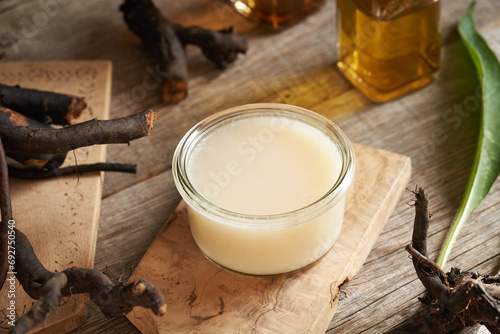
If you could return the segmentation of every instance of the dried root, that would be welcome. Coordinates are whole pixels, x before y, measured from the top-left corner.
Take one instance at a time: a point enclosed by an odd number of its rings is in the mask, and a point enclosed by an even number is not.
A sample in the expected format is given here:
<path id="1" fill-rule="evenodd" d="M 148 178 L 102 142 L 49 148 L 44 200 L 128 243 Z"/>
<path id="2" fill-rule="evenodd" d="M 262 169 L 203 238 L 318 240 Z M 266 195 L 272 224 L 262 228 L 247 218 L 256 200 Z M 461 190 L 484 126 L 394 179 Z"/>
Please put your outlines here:
<path id="1" fill-rule="evenodd" d="M 46 169 L 55 169 L 62 165 L 66 157 L 66 153 L 50 154 L 27 154 L 16 152 L 6 152 L 7 156 L 14 162 L 14 161 L 24 168 L 35 169 L 39 170 Z M 52 127 L 48 124 L 40 122 L 25 116 L 11 109 L 0 105 L 0 124 L 15 127 L 26 127 L 32 129 L 52 129 Z"/>
<path id="2" fill-rule="evenodd" d="M 65 125 L 71 124 L 75 118 L 80 117 L 81 113 L 87 107 L 83 97 L 79 97 L 71 95 L 25 88 L 21 88 L 18 86 L 11 86 L 0 84 L 0 104 L 6 107 L 14 110 L 30 118 L 41 122 Z"/>
<path id="3" fill-rule="evenodd" d="M 150 308 L 156 315 L 162 315 L 166 312 L 167 306 L 165 300 L 159 290 L 154 287 L 149 281 L 139 280 L 135 282 L 114 284 L 106 274 L 98 270 L 82 268 L 70 268 L 58 273 L 49 272 L 38 260 L 27 237 L 20 231 L 16 229 L 16 249 L 17 253 L 16 262 L 16 277 L 28 295 L 38 301 L 31 310 L 20 318 L 13 329 L 18 327 L 19 322 L 29 330 L 39 323 L 52 311 L 58 306 L 61 297 L 84 293 L 88 293 L 91 299 L 101 310 L 104 315 L 108 317 L 124 316 L 136 306 Z"/>
<path id="4" fill-rule="evenodd" d="M 95 171 L 108 171 L 132 173 L 136 172 L 135 165 L 121 164 L 100 163 L 59 168 L 64 163 L 68 151 L 80 147 L 97 144 L 118 143 L 127 143 L 134 139 L 151 134 L 154 120 L 157 116 L 157 111 L 149 110 L 130 116 L 118 119 L 105 121 L 93 120 L 62 128 L 57 129 L 46 123 L 33 119 L 4 106 L 0 105 L 0 134 L 3 138 L 7 150 L 6 155 L 10 158 L 9 167 L 11 175 L 19 178 L 36 179 L 55 177 L 72 174 L 80 174 Z M 63 103 L 68 99 L 68 95 L 45 92 L 16 87 L 12 87 L 0 84 L 0 92 L 10 105 L 21 109 L 24 103 L 30 106 L 29 112 L 37 109 L 32 106 L 34 102 L 47 103 L 53 107 L 57 100 L 62 105 L 59 109 L 72 109 Z M 83 101 L 83 98 L 72 97 L 72 101 Z M 52 109 L 44 109 L 45 113 L 52 115 Z M 75 117 L 79 116 L 81 111 L 76 116 L 72 110 L 71 115 Z M 27 101 L 19 100 L 25 96 Z"/>
<path id="5" fill-rule="evenodd" d="M 64 273 L 56 273 L 41 285 L 41 295 L 38 300 L 26 314 L 20 318 L 18 320 L 15 325 L 9 332 L 11 334 L 19 334 L 26 333 L 44 320 L 48 314 L 55 310 L 58 306 L 62 297 L 61 290 L 66 286 L 67 278 Z"/>
<path id="6" fill-rule="evenodd" d="M 14 127 L 0 124 L 0 135 L 4 143 L 5 150 L 20 153 L 51 154 L 68 152 L 77 148 L 99 144 L 124 143 L 128 143 L 133 140 L 150 134 L 153 127 L 153 123 L 157 116 L 157 111 L 151 109 L 133 115 L 111 120 L 92 120 L 57 129 L 32 129 L 25 127 Z"/>
<path id="7" fill-rule="evenodd" d="M 163 16 L 151 0 L 125 0 L 120 9 L 129 28 L 133 32 L 142 40 L 144 45 L 159 61 L 156 72 L 161 73 L 164 80 L 162 98 L 163 102 L 176 103 L 186 97 L 188 91 L 187 84 L 187 61 L 184 49 L 185 44 L 193 44 L 201 47 L 204 55 L 221 69 L 225 68 L 227 64 L 233 62 L 239 53 L 246 53 L 247 47 L 247 42 L 245 38 L 234 33 L 232 28 L 217 31 L 196 27 L 186 27 L 173 23 Z"/>
<path id="8" fill-rule="evenodd" d="M 0 140 L 0 206 L 2 218 L 0 226 L 0 289 L 6 279 L 6 275 L 9 270 L 14 272 L 19 282 L 30 297 L 38 300 L 28 312 L 18 319 L 15 326 L 11 328 L 10 333 L 26 333 L 46 318 L 48 314 L 57 308 L 62 297 L 82 293 L 88 293 L 91 299 L 107 317 L 121 316 L 129 312 L 136 306 L 150 308 L 156 315 L 163 315 L 166 311 L 166 303 L 160 291 L 150 283 L 144 280 L 128 283 L 114 284 L 106 274 L 95 269 L 77 268 L 69 268 L 61 272 L 55 273 L 47 270 L 39 261 L 27 237 L 20 231 L 13 227 L 9 227 L 8 222 L 13 219 L 9 188 L 7 162 L 1 139 Z M 13 234 L 15 238 L 15 247 L 16 257 L 15 268 L 8 263 L 8 234 Z"/>
<path id="9" fill-rule="evenodd" d="M 191 44 L 199 46 L 207 59 L 211 61 L 220 69 L 225 69 L 229 63 L 231 63 L 236 60 L 239 53 L 246 53 L 247 49 L 247 43 L 246 39 L 239 35 L 234 33 L 232 27 L 216 31 L 195 26 L 185 27 L 178 24 L 173 24 L 174 31 L 184 45 Z"/>
<path id="10" fill-rule="evenodd" d="M 492 333 L 500 333 L 500 275 L 493 276 L 483 275 L 477 272 L 466 272 L 453 267 L 450 272 L 446 273 L 433 261 L 427 257 L 427 248 L 426 241 L 429 225 L 428 200 L 424 191 L 421 187 L 415 194 L 415 217 L 412 244 L 407 246 L 406 250 L 411 254 L 414 267 L 420 280 L 427 290 L 427 296 L 420 300 L 430 307 L 430 312 L 425 319 L 420 319 L 396 329 L 390 333 L 456 333 L 464 328 L 481 324 L 485 325 Z"/>

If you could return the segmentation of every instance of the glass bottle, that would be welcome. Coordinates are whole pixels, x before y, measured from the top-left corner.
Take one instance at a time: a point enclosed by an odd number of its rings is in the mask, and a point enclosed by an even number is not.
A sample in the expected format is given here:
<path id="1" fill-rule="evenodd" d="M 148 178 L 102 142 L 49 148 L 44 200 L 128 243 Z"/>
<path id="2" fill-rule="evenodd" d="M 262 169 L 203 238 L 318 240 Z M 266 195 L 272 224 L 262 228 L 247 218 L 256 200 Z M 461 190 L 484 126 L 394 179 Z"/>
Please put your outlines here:
<path id="1" fill-rule="evenodd" d="M 271 27 L 274 29 L 280 29 L 294 24 L 303 19 L 308 15 L 314 12 L 324 6 L 326 0 L 229 0 L 229 2 L 236 11 L 245 17 L 257 22 Z"/>
<path id="2" fill-rule="evenodd" d="M 338 61 L 337 66 L 346 78 L 369 98 L 374 101 L 379 102 L 387 101 L 424 86 L 428 84 L 437 76 L 439 67 L 441 39 L 440 16 L 440 0 L 337 0 L 338 39 L 337 44 Z"/>

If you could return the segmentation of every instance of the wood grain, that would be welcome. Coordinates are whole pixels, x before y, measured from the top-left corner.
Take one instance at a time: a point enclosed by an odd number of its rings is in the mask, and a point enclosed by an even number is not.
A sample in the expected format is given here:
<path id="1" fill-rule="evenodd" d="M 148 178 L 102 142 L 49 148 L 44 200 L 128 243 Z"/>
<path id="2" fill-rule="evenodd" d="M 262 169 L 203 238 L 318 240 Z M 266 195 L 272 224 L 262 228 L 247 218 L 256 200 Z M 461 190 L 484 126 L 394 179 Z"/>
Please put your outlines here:
<path id="1" fill-rule="evenodd" d="M 11 178 L 10 183 L 12 197 L 13 215 L 16 222 L 16 227 L 28 237 L 37 256 L 47 269 L 53 271 L 61 271 L 71 266 L 93 268 L 101 202 L 102 180 L 101 172 L 78 176 L 74 175 L 47 180 L 23 180 Z M 104 61 L 67 61 L 65 62 L 34 62 L 0 63 L 0 82 L 11 85 L 18 84 L 23 87 L 39 89 L 84 96 L 88 105 L 78 122 L 94 118 L 109 119 L 112 63 Z M 88 299 L 86 295 L 76 295 L 64 299 L 62 305 L 34 332 L 41 333 L 67 332 L 81 325 L 86 320 Z M 101 146 L 78 149 L 68 155 L 64 165 L 74 165 L 76 160 L 79 164 L 106 161 L 106 148 Z M 7 298 L 6 284 L 0 294 L 0 305 L 4 308 L 11 300 L 15 300 L 18 317 L 26 312 L 32 305 L 34 301 L 25 294 L 21 286 L 16 283 L 15 298 Z M 5 333 L 9 327 L 4 320 L 0 332 Z"/>
<path id="2" fill-rule="evenodd" d="M 187 221 L 186 204 L 182 201 L 155 240 L 132 276 L 131 281 L 141 277 L 153 282 L 167 298 L 168 312 L 163 318 L 153 316 L 148 310 L 137 309 L 127 317 L 144 333 L 247 333 L 251 332 L 266 333 L 320 333 L 326 330 L 336 308 L 340 286 L 352 279 L 361 266 L 406 186 L 411 172 L 410 158 L 360 145 L 354 145 L 357 163 L 354 181 L 347 195 L 345 219 L 341 234 L 332 249 L 322 258 L 313 265 L 302 271 L 285 277 L 270 278 L 253 278 L 240 276 L 224 271 L 207 260 L 199 250 L 191 236 Z"/>

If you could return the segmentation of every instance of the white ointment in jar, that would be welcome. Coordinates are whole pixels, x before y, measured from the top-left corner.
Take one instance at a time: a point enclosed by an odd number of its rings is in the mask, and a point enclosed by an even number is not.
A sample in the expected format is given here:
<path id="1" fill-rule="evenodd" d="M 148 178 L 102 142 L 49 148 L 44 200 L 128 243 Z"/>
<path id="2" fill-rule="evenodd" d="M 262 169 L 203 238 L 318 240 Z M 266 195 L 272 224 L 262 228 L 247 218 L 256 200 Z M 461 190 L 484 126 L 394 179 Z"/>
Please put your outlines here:
<path id="1" fill-rule="evenodd" d="M 342 227 L 346 193 L 353 180 L 355 164 L 353 149 L 348 139 L 336 125 L 327 119 L 311 111 L 290 105 L 278 104 L 252 104 L 235 107 L 215 114 L 195 125 L 180 141 L 173 158 L 173 173 L 176 186 L 187 204 L 190 228 L 195 241 L 206 257 L 220 267 L 240 274 L 258 276 L 279 275 L 294 272 L 311 264 L 327 253 L 338 238 Z"/>

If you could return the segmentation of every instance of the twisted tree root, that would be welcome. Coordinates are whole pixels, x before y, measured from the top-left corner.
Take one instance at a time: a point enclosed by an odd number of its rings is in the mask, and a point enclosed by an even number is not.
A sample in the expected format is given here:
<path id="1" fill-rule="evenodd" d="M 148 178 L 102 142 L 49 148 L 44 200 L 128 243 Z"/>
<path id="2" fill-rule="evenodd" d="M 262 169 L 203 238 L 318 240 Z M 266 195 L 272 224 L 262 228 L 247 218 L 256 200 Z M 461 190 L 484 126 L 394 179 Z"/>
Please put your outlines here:
<path id="1" fill-rule="evenodd" d="M 15 334 L 26 333 L 46 318 L 48 314 L 57 308 L 62 297 L 82 293 L 89 293 L 91 299 L 107 317 L 121 316 L 129 312 L 136 306 L 140 306 L 152 309 L 155 314 L 162 315 L 166 312 L 167 306 L 164 298 L 159 290 L 146 280 L 140 280 L 130 283 L 120 283 L 115 285 L 105 273 L 94 269 L 78 268 L 70 268 L 58 273 L 51 272 L 42 265 L 36 255 L 27 237 L 19 230 L 7 224 L 13 219 L 8 178 L 8 171 L 5 153 L 0 137 L 0 207 L 2 219 L 0 227 L 0 282 L 3 286 L 8 270 L 14 272 L 19 282 L 30 297 L 38 300 L 28 312 L 18 319 L 15 325 L 11 328 L 10 332 Z M 16 260 L 14 265 L 9 264 L 7 255 L 9 235 L 14 235 Z"/>
<path id="2" fill-rule="evenodd" d="M 163 16 L 151 0 L 125 0 L 120 7 L 129 29 L 133 32 L 142 40 L 144 45 L 159 61 L 157 71 L 164 80 L 163 84 L 162 101 L 169 103 L 176 103 L 186 97 L 188 91 L 187 82 L 188 73 L 186 55 L 183 47 L 187 44 L 192 44 L 200 47 L 204 55 L 220 69 L 224 69 L 228 64 L 236 60 L 238 53 L 247 53 L 247 39 L 235 33 L 232 28 L 215 31 L 195 26 L 187 27 L 172 22 Z"/>
<path id="3" fill-rule="evenodd" d="M 411 254 L 414 267 L 418 277 L 427 290 L 427 295 L 420 300 L 429 306 L 430 312 L 424 319 L 418 319 L 389 332 L 392 333 L 457 333 L 464 328 L 481 324 L 485 325 L 491 333 L 500 333 L 500 275 L 490 276 L 481 274 L 477 272 L 467 272 L 453 267 L 450 272 L 446 273 L 433 261 L 427 257 L 427 236 L 429 224 L 428 201 L 424 191 L 421 187 L 415 194 L 415 213 L 414 228 L 411 245 L 406 246 L 406 250 Z"/>
<path id="4" fill-rule="evenodd" d="M 101 310 L 104 315 L 108 317 L 124 316 L 136 306 L 150 308 L 157 316 L 165 314 L 167 307 L 165 300 L 159 290 L 152 284 L 144 279 L 129 283 L 119 283 L 115 285 L 105 273 L 95 269 L 79 268 L 69 268 L 59 273 L 48 271 L 39 261 L 27 237 L 20 231 L 16 229 L 16 277 L 30 298 L 42 300 L 41 306 L 25 314 L 18 321 L 26 317 L 30 318 L 25 323 L 36 325 L 39 319 L 43 320 L 48 312 L 47 310 L 51 304 L 49 300 L 58 300 L 62 297 L 83 293 L 89 293 L 90 298 Z M 68 281 L 65 285 L 51 284 L 49 289 L 44 287 L 54 276 L 62 273 Z M 58 288 L 58 293 L 53 291 Z"/>

